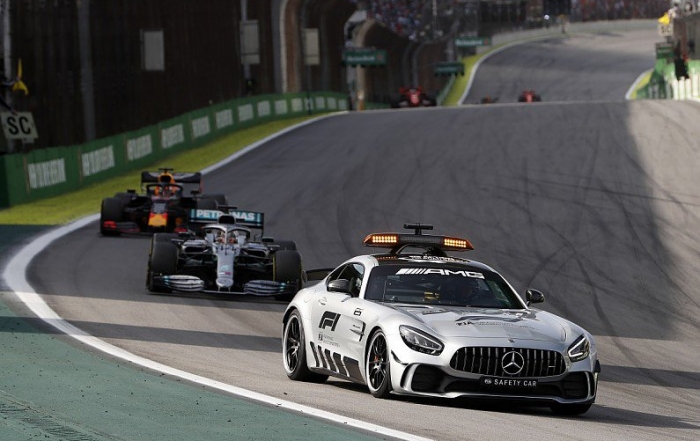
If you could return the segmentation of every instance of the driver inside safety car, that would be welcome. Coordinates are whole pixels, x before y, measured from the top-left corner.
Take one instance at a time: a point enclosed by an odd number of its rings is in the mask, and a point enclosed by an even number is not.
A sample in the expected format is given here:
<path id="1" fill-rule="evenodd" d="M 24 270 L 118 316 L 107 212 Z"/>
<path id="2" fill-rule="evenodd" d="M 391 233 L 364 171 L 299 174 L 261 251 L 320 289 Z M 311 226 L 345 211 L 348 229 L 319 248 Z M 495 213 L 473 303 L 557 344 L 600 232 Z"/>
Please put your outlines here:
<path id="1" fill-rule="evenodd" d="M 440 292 L 440 301 L 453 302 L 457 304 L 472 304 L 483 295 L 477 279 L 470 278 L 454 277 L 442 284 Z"/>

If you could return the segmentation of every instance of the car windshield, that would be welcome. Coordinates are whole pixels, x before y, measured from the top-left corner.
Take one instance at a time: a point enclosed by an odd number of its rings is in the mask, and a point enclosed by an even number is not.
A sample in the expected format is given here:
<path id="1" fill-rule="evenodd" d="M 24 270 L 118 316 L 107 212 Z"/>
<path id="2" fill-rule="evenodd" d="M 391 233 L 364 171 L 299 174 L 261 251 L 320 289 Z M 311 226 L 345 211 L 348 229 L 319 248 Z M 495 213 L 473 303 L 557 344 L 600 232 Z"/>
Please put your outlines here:
<path id="1" fill-rule="evenodd" d="M 501 276 L 493 272 L 474 268 L 466 268 L 461 265 L 424 265 L 409 264 L 405 265 L 383 265 L 372 269 L 365 294 L 365 299 L 386 302 L 429 305 L 461 306 L 508 309 L 522 309 L 523 305 L 516 294 Z"/>

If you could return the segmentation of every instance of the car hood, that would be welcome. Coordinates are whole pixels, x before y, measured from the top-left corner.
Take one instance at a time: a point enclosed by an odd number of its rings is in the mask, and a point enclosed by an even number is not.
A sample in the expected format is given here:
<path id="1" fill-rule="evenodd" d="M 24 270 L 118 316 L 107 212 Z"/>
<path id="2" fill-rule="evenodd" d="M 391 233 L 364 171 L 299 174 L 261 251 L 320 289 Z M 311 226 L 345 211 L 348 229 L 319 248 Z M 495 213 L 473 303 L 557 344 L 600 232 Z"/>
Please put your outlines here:
<path id="1" fill-rule="evenodd" d="M 501 338 L 516 340 L 524 340 L 560 343 L 572 338 L 573 332 L 569 332 L 573 324 L 559 317 L 544 311 L 532 309 L 524 310 L 508 310 L 450 307 L 440 308 L 418 308 L 414 306 L 397 306 L 396 309 L 422 323 L 439 335 L 446 337 Z"/>

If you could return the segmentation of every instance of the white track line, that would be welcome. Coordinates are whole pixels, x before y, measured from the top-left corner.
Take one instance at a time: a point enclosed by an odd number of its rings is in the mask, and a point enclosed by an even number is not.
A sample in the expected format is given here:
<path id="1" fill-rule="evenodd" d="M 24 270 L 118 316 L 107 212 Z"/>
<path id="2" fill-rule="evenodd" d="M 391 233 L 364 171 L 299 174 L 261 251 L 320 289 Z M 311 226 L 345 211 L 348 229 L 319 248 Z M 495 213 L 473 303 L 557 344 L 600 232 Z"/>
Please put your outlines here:
<path id="1" fill-rule="evenodd" d="M 635 91 L 639 84 L 646 75 L 654 70 L 653 68 L 645 71 L 640 74 L 630 87 L 625 95 L 625 99 L 627 100 L 631 100 L 632 95 Z"/>
<path id="2" fill-rule="evenodd" d="M 184 371 L 141 357 L 101 340 L 70 324 L 49 307 L 29 283 L 26 277 L 27 268 L 33 259 L 54 241 L 99 219 L 99 214 L 94 214 L 80 219 L 61 227 L 55 228 L 35 239 L 15 254 L 5 268 L 2 276 L 9 289 L 40 319 L 62 332 L 95 349 L 146 368 L 226 392 L 280 408 L 319 418 L 380 435 L 411 441 L 433 441 L 429 439 L 362 421 L 244 389 Z M 331 114 L 310 120 L 286 129 L 248 146 L 220 162 L 203 170 L 203 175 L 225 165 L 269 141 L 298 128 L 337 114 Z"/>

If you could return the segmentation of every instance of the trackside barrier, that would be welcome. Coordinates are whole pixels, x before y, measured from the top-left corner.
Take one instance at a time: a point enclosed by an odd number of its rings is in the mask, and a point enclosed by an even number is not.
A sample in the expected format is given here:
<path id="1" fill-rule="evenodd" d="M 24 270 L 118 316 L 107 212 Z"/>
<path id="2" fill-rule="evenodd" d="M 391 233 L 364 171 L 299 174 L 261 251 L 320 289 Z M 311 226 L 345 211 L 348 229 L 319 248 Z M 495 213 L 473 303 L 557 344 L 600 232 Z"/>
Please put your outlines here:
<path id="1" fill-rule="evenodd" d="M 695 99 L 700 98 L 700 62 L 696 60 L 689 60 L 687 68 L 688 78 L 676 78 L 674 65 L 670 64 L 665 71 L 665 78 L 667 86 L 666 94 L 667 98 L 676 100 Z"/>
<path id="2" fill-rule="evenodd" d="M 0 208 L 12 206 L 62 194 L 120 175 L 131 170 L 147 168 L 150 164 L 175 154 L 207 143 L 223 135 L 266 122 L 298 116 L 348 110 L 347 96 L 341 93 L 317 92 L 307 93 L 259 96 L 239 99 L 193 111 L 181 116 L 154 125 L 130 132 L 93 141 L 77 146 L 48 148 L 24 154 L 13 154 L 0 156 Z M 370 108 L 384 107 L 376 104 Z"/>
<path id="3" fill-rule="evenodd" d="M 637 94 L 637 98 L 652 99 L 671 99 L 675 100 L 696 99 L 700 98 L 700 61 L 696 60 L 689 60 L 687 66 L 688 78 L 677 78 L 674 65 L 672 61 L 662 60 L 658 60 L 648 84 L 639 90 Z"/>

